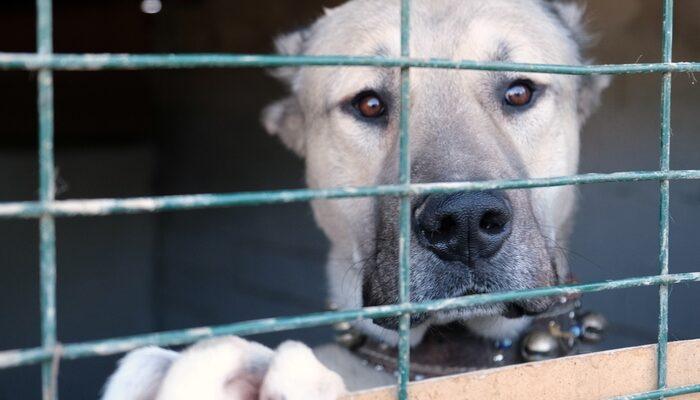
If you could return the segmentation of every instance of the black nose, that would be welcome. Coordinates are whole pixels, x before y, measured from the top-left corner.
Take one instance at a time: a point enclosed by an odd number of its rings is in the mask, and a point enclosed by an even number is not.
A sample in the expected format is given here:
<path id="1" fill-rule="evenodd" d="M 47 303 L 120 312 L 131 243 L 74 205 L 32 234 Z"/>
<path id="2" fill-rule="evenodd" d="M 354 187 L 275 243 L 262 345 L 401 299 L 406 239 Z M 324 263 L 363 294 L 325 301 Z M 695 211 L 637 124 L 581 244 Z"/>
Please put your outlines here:
<path id="1" fill-rule="evenodd" d="M 428 196 L 425 200 L 414 212 L 414 227 L 422 244 L 443 259 L 451 261 L 461 261 L 473 266 L 474 261 L 480 259 L 486 259 L 496 254 L 511 233 L 512 227 L 512 212 L 508 201 L 502 194 L 491 192 L 469 192 L 449 194 L 435 194 Z"/>

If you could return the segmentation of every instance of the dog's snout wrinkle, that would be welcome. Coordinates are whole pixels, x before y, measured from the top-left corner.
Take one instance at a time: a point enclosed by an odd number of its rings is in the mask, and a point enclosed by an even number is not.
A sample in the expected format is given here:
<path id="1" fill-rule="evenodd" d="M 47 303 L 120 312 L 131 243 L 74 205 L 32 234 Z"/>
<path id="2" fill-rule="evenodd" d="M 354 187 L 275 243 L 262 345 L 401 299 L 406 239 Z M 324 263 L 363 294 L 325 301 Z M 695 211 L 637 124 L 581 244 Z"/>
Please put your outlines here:
<path id="1" fill-rule="evenodd" d="M 414 215 L 414 223 L 420 242 L 426 247 L 442 259 L 450 261 L 460 261 L 468 265 L 473 265 L 475 260 L 489 258 L 496 254 L 510 235 L 512 228 L 512 213 L 509 202 L 503 195 L 492 192 L 471 192 L 445 195 L 432 195 L 428 197 Z"/>

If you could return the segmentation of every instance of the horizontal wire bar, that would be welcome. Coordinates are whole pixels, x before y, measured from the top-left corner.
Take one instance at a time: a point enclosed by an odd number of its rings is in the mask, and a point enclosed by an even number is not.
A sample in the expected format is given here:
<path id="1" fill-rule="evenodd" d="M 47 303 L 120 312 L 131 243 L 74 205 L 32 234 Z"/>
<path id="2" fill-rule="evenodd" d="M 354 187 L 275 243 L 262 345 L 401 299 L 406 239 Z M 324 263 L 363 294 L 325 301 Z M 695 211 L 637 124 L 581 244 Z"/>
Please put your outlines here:
<path id="1" fill-rule="evenodd" d="M 223 207 L 243 206 L 310 201 L 317 199 L 334 199 L 362 197 L 416 195 L 431 193 L 440 193 L 508 189 L 529 189 L 533 188 L 600 183 L 669 180 L 693 180 L 700 179 L 700 170 L 676 170 L 667 172 L 657 171 L 646 171 L 584 174 L 561 177 L 529 179 L 480 181 L 472 182 L 423 183 L 406 185 L 393 185 L 323 189 L 304 189 L 216 194 L 180 195 L 167 196 L 113 199 L 59 200 L 44 204 L 34 201 L 10 202 L 0 203 L 0 218 L 36 218 L 46 214 L 62 217 L 85 216 L 103 216 L 117 214 L 143 213 Z"/>
<path id="2" fill-rule="evenodd" d="M 611 400 L 645 400 L 658 399 L 666 397 L 671 397 L 678 396 L 695 393 L 700 393 L 700 383 L 695 385 L 686 386 L 675 388 L 669 388 L 663 389 L 642 393 L 626 396 L 616 397 Z"/>
<path id="3" fill-rule="evenodd" d="M 129 70 L 152 69 L 223 68 L 309 66 L 359 66 L 479 70 L 486 71 L 516 71 L 525 72 L 578 75 L 595 74 L 625 74 L 683 72 L 700 72 L 700 62 L 637 63 L 632 64 L 572 65 L 540 64 L 439 59 L 433 58 L 343 56 L 339 55 L 314 56 L 253 55 L 239 54 L 98 54 L 61 54 L 43 55 L 32 53 L 0 53 L 0 70 L 34 70 L 45 69 L 78 71 L 116 69 Z"/>
<path id="4" fill-rule="evenodd" d="M 212 327 L 204 327 L 139 335 L 127 337 L 61 345 L 59 356 L 64 359 L 74 359 L 110 355 L 127 352 L 137 348 L 150 345 L 163 346 L 183 345 L 214 336 L 233 335 L 241 336 L 298 329 L 364 319 L 399 316 L 406 313 L 421 313 L 439 311 L 539 297 L 565 295 L 656 285 L 700 282 L 700 272 L 653 276 L 630 278 L 612 281 L 551 287 L 476 295 L 425 302 L 369 307 L 361 309 L 316 313 L 299 316 L 271 318 L 248 321 Z M 0 353 L 0 369 L 34 364 L 56 356 L 54 348 L 33 348 L 4 351 Z"/>

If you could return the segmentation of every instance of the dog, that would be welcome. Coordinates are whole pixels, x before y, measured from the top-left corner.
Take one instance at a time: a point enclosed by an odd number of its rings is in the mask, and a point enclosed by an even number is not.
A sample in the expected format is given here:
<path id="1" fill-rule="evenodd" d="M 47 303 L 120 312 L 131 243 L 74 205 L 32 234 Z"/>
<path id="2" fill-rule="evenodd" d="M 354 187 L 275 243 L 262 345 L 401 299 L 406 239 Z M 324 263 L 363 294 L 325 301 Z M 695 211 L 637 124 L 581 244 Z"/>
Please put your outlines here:
<path id="1" fill-rule="evenodd" d="M 470 181 L 571 175 L 577 173 L 580 129 L 599 103 L 600 94 L 608 84 L 608 77 L 414 68 L 410 72 L 410 131 L 411 179 L 413 183 Z M 552 286 L 566 282 L 569 275 L 567 261 L 558 249 L 567 244 L 575 206 L 575 188 L 567 187 L 420 195 L 411 198 L 410 301 L 419 302 L 468 295 Z M 291 95 L 268 106 L 262 113 L 263 126 L 306 162 L 306 180 L 310 189 L 398 184 L 400 79 L 399 68 L 326 66 L 322 67 L 282 67 L 273 74 L 290 88 Z M 312 351 L 301 343 L 285 342 L 276 350 L 230 336 L 198 343 L 181 354 L 158 348 L 139 349 L 127 355 L 106 386 L 103 400 L 252 399 L 335 399 L 346 391 L 394 382 L 393 377 L 364 365 L 351 353 L 332 344 Z M 412 57 L 545 64 L 589 64 L 582 54 L 590 39 L 584 28 L 582 8 L 576 3 L 541 0 L 433 0 L 412 2 L 410 52 Z M 342 310 L 398 303 L 399 198 L 394 197 L 312 201 L 313 216 L 332 244 L 326 267 L 331 301 Z M 400 0 L 353 0 L 328 11 L 312 25 L 276 39 L 277 52 L 284 55 L 332 55 L 394 57 L 400 56 Z M 410 343 L 418 346 L 429 328 L 459 321 L 480 337 L 499 339 L 518 337 L 534 316 L 548 312 L 556 299 L 538 298 L 509 303 L 485 305 L 411 316 Z M 356 330 L 389 346 L 397 345 L 397 317 L 355 322 Z"/>

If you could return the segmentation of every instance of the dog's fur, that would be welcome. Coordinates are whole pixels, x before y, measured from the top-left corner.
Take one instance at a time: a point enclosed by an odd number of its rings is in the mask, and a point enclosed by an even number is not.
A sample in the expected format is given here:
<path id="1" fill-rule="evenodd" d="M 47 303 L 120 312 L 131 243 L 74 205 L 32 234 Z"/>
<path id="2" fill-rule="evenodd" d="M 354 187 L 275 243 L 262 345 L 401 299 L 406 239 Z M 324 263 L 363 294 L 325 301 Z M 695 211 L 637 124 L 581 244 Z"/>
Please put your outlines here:
<path id="1" fill-rule="evenodd" d="M 426 69 L 411 69 L 411 180 L 416 183 L 574 175 L 577 171 L 580 130 L 608 82 L 605 77 Z M 262 114 L 265 127 L 306 161 L 307 183 L 312 188 L 392 184 L 398 181 L 399 70 L 368 67 L 289 67 L 274 72 L 291 90 L 290 96 L 267 107 Z M 266 398 L 307 399 L 333 398 L 346 390 L 337 375 L 325 369 L 302 344 L 283 344 L 276 352 L 242 340 L 230 338 L 196 345 L 180 355 L 151 347 L 128 355 L 108 383 L 104 400 L 201 398 L 212 399 Z M 580 50 L 587 44 L 579 5 L 541 0 L 432 0 L 412 2 L 411 29 L 411 57 L 554 64 L 585 64 Z M 573 187 L 504 191 L 513 211 L 512 233 L 497 253 L 477 269 L 437 257 L 413 235 L 411 239 L 411 300 L 415 302 L 470 294 L 533 288 L 561 283 L 569 274 L 565 258 L 556 250 L 567 243 L 575 201 Z M 313 201 L 314 217 L 332 243 L 327 265 L 331 300 L 343 309 L 394 303 L 398 301 L 398 200 L 392 197 Z M 281 37 L 276 42 L 279 53 L 287 55 L 399 56 L 400 52 L 399 0 L 353 0 L 330 11 L 309 27 Z M 428 326 L 461 320 L 478 334 L 490 337 L 515 337 L 528 323 L 528 318 L 508 319 L 502 316 L 508 306 L 497 304 L 415 317 L 412 321 L 411 343 L 419 343 Z M 388 114 L 379 120 L 362 120 L 349 104 L 355 95 L 368 89 L 383 95 Z M 509 83 L 527 79 L 537 87 L 532 104 L 519 110 L 504 105 L 502 98 Z M 391 344 L 396 343 L 395 320 L 357 322 L 356 328 Z M 533 299 L 518 304 L 532 314 L 546 310 L 551 299 Z M 426 196 L 412 198 L 412 209 L 419 209 Z"/>

